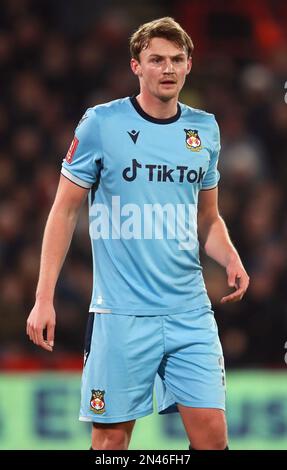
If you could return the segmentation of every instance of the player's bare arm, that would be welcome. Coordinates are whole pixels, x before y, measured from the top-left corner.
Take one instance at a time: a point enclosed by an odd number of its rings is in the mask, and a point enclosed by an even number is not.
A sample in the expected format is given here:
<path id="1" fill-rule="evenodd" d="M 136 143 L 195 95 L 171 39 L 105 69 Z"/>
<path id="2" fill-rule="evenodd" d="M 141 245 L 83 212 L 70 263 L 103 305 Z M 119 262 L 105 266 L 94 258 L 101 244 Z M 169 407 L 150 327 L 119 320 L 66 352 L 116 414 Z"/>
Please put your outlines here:
<path id="1" fill-rule="evenodd" d="M 235 288 L 234 292 L 222 298 L 220 303 L 235 302 L 241 300 L 247 290 L 249 283 L 249 277 L 245 270 L 240 258 L 230 239 L 225 223 L 219 213 L 218 206 L 218 187 L 204 191 L 200 191 L 198 205 L 198 231 L 199 241 L 201 246 L 207 255 L 213 259 L 226 269 L 228 285 Z"/>
<path id="2" fill-rule="evenodd" d="M 43 240 L 41 258 L 39 279 L 36 294 L 36 299 L 35 304 L 27 320 L 27 325 L 26 332 L 30 339 L 37 345 L 48 351 L 53 351 L 56 316 L 53 304 L 54 292 L 58 277 L 69 247 L 78 217 L 81 208 L 87 196 L 88 190 L 73 183 L 63 176 L 61 176 L 55 200 L 49 215 L 45 229 Z M 47 330 L 46 340 L 44 338 L 44 331 Z"/>

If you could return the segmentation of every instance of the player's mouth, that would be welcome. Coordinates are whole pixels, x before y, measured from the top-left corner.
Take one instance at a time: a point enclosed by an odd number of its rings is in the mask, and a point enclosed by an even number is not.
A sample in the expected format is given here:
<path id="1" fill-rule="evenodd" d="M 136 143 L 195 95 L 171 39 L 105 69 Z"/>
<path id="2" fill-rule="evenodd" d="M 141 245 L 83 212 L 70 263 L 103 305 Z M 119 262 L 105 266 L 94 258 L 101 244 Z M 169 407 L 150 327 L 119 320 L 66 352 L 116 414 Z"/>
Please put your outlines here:
<path id="1" fill-rule="evenodd" d="M 176 81 L 172 80 L 164 80 L 159 83 L 162 85 L 175 85 L 176 83 Z"/>

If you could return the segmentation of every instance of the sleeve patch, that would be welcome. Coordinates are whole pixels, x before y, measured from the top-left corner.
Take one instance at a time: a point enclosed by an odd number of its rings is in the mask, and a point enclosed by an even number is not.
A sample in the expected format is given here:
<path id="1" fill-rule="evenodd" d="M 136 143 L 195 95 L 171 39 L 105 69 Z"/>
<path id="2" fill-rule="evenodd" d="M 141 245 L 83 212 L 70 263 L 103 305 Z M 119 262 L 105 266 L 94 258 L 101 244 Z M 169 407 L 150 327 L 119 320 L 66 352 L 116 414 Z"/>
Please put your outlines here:
<path id="1" fill-rule="evenodd" d="M 72 160 L 76 150 L 79 143 L 79 141 L 76 136 L 75 136 L 70 146 L 66 156 L 65 159 L 69 165 L 70 164 L 72 163 Z"/>

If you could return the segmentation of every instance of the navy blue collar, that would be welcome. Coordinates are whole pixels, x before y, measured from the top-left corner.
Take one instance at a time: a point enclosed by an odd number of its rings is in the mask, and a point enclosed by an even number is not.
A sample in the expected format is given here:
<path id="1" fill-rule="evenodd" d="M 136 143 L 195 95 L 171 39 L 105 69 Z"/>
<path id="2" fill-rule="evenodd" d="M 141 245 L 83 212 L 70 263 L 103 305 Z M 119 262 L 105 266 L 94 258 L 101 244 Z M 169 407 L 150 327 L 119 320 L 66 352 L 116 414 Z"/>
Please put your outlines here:
<path id="1" fill-rule="evenodd" d="M 136 94 L 129 98 L 131 102 L 136 111 L 141 115 L 144 119 L 157 124 L 169 124 L 175 122 L 180 118 L 181 114 L 181 109 L 179 103 L 177 103 L 177 113 L 173 116 L 169 118 L 163 119 L 156 118 L 151 116 L 144 111 L 138 102 L 136 98 Z"/>

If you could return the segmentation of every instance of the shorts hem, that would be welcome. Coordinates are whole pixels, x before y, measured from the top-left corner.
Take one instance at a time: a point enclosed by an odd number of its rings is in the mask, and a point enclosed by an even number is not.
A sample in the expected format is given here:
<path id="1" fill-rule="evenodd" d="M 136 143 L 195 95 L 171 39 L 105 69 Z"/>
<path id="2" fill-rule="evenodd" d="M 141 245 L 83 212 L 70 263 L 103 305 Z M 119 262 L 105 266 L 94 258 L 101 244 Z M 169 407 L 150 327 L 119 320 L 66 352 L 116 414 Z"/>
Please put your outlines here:
<path id="1" fill-rule="evenodd" d="M 151 410 L 143 411 L 138 413 L 134 413 L 129 415 L 110 417 L 103 417 L 105 416 L 99 417 L 81 416 L 79 417 L 79 421 L 92 422 L 96 422 L 100 423 L 102 422 L 111 423 L 124 422 L 128 421 L 142 417 L 152 414 L 154 410 L 150 409 Z"/>
<path id="2" fill-rule="evenodd" d="M 169 402 L 160 406 L 158 406 L 158 413 L 166 412 L 164 411 L 171 407 L 173 408 L 172 411 L 168 411 L 171 412 L 178 412 L 177 406 L 177 402 L 174 401 L 176 400 L 173 400 Z"/>
<path id="3" fill-rule="evenodd" d="M 186 406 L 194 408 L 213 408 L 220 409 L 224 411 L 225 411 L 225 405 L 224 405 L 217 403 L 203 402 L 199 402 L 175 401 L 173 400 L 166 404 L 159 406 L 158 407 L 158 413 L 165 413 L 178 412 L 177 404 L 184 406 Z M 171 407 L 173 408 L 169 411 L 167 409 Z"/>

